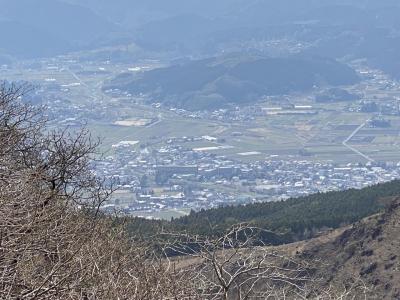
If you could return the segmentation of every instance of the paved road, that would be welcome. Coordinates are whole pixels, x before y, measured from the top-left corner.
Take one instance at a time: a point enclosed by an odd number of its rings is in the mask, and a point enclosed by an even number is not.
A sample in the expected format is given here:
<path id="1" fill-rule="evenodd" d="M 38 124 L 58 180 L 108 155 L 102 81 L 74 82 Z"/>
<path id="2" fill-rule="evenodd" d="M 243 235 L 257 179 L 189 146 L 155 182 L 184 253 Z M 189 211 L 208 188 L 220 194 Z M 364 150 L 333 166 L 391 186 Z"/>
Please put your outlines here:
<path id="1" fill-rule="evenodd" d="M 67 73 L 69 73 L 82 85 L 88 88 L 90 87 L 84 82 L 82 82 L 84 81 L 75 74 L 77 73 L 75 73 L 68 68 L 65 69 L 69 72 Z"/>
<path id="2" fill-rule="evenodd" d="M 371 162 L 374 162 L 375 160 L 364 154 L 360 151 L 353 147 L 349 145 L 348 144 L 348 143 L 361 129 L 365 127 L 368 121 L 366 121 L 358 127 L 342 142 L 343 146 L 344 146 L 353 152 L 361 156 L 365 159 Z"/>
<path id="3" fill-rule="evenodd" d="M 158 119 L 157 121 L 150 124 L 144 127 L 149 128 L 150 128 L 162 122 L 163 121 L 162 117 L 163 117 L 161 113 L 158 114 Z"/>

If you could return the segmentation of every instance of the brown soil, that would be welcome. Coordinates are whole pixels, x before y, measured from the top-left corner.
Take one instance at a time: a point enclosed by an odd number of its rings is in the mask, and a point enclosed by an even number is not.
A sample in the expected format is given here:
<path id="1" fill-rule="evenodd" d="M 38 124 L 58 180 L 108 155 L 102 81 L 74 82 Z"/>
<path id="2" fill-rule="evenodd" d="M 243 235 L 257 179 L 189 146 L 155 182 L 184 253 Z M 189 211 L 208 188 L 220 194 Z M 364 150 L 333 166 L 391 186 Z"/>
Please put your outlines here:
<path id="1" fill-rule="evenodd" d="M 400 199 L 395 199 L 388 207 L 385 213 L 375 215 L 349 226 L 332 231 L 311 240 L 275 247 L 269 247 L 268 250 L 303 263 L 308 266 L 309 272 L 312 276 L 312 281 L 304 288 L 308 290 L 308 299 L 400 299 Z M 179 268 L 189 268 L 199 263 L 199 259 L 181 257 L 173 260 Z"/>
<path id="2" fill-rule="evenodd" d="M 327 291 L 339 295 L 347 295 L 344 299 L 400 299 L 400 200 L 396 200 L 390 205 L 385 213 L 373 216 L 346 228 L 334 232 L 325 237 L 312 240 L 296 245 L 288 246 L 288 250 L 294 247 L 291 251 L 296 251 L 296 256 L 307 261 L 314 265 L 316 282 L 313 295 L 322 295 Z"/>

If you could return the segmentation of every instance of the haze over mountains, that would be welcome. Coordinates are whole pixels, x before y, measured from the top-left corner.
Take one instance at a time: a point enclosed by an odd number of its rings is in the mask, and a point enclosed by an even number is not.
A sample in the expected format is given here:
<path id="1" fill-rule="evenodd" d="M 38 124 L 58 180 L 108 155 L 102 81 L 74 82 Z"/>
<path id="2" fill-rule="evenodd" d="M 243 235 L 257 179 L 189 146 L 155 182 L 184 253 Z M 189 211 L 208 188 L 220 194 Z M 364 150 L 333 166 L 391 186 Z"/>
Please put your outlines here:
<path id="1" fill-rule="evenodd" d="M 70 51 L 82 49 L 89 46 L 93 47 L 101 45 L 100 39 L 105 38 L 114 32 L 119 30 L 118 26 L 108 21 L 87 8 L 80 6 L 68 4 L 60 1 L 48 0 L 22 0 L 14 1 L 2 0 L 0 3 L 1 7 L 0 16 L 0 32 L 2 37 L 2 41 L 0 47 L 0 53 L 24 58 L 50 56 L 65 53 Z"/>
<path id="2" fill-rule="evenodd" d="M 0 54 L 20 57 L 32 57 L 49 56 L 75 50 L 94 48 L 104 45 L 114 45 L 135 43 L 146 50 L 167 51 L 181 55 L 213 56 L 222 52 L 231 50 L 265 52 L 260 50 L 259 43 L 283 40 L 300 45 L 287 50 L 335 58 L 349 57 L 356 58 L 367 58 L 372 65 L 382 68 L 394 76 L 400 76 L 398 65 L 400 49 L 400 6 L 397 1 L 362 1 L 346 0 L 324 1 L 283 1 L 255 0 L 249 1 L 237 0 L 205 1 L 193 0 L 185 1 L 181 0 L 165 1 L 158 0 L 144 1 L 135 1 L 121 0 L 116 1 L 72 0 L 1 0 L 0 16 L 2 40 L 0 47 Z"/>
<path id="3" fill-rule="evenodd" d="M 139 300 L 174 299 L 400 299 L 400 19 L 400 0 L 0 0 L 0 300 L 6 295 L 10 299 L 124 299 Z"/>

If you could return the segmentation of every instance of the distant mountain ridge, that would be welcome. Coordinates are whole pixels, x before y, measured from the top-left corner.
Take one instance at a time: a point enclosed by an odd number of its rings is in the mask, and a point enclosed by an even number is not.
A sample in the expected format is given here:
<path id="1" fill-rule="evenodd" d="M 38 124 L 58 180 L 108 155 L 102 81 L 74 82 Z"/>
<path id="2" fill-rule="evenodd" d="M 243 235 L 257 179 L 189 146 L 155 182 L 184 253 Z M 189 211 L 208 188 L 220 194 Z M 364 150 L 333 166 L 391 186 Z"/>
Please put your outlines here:
<path id="1" fill-rule="evenodd" d="M 239 105 L 254 102 L 266 95 L 279 95 L 297 92 L 305 92 L 311 90 L 316 86 L 332 86 L 349 85 L 358 82 L 359 78 L 353 69 L 335 60 L 311 57 L 279 57 L 271 58 L 248 56 L 229 56 L 231 57 L 205 59 L 136 74 L 123 74 L 105 85 L 103 89 L 111 89 L 115 88 L 135 94 L 147 94 L 155 101 L 162 102 L 168 105 L 193 110 L 211 109 L 223 107 L 232 104 Z"/>
<path id="2" fill-rule="evenodd" d="M 288 39 L 308 46 L 300 52 L 339 59 L 344 58 L 366 58 L 370 65 L 381 69 L 396 78 L 400 78 L 400 41 L 398 37 L 400 28 L 400 2 L 393 0 L 378 1 L 358 0 L 284 0 L 280 1 L 262 0 L 224 0 L 214 1 L 184 0 L 164 1 L 160 0 L 142 1 L 117 0 L 116 2 L 90 0 L 82 1 L 78 0 L 80 4 L 85 5 L 132 31 L 138 44 L 146 49 L 171 52 L 175 55 L 204 55 L 213 56 L 222 52 L 247 50 L 252 47 L 262 52 L 267 49 L 257 49 L 258 41 L 261 45 L 264 41 Z M 77 0 L 67 0 L 77 3 Z M 255 48 L 250 43 L 255 43 Z"/>
<path id="3" fill-rule="evenodd" d="M 0 45 L 0 52 L 7 53 L 20 58 L 29 58 L 49 56 L 66 53 L 73 50 L 78 50 L 87 47 L 97 45 L 101 45 L 101 40 L 106 39 L 113 33 L 121 30 L 118 26 L 98 15 L 91 10 L 82 6 L 70 4 L 56 0 L 0 0 L 0 4 L 1 8 L 0 13 L 0 31 L 2 38 Z"/>
<path id="4" fill-rule="evenodd" d="M 290 45 L 277 46 L 282 52 L 322 56 L 337 59 L 366 59 L 372 67 L 380 68 L 395 78 L 400 78 L 400 2 L 393 0 L 378 1 L 358 0 L 284 0 L 280 1 L 264 0 L 167 0 L 117 0 L 113 1 L 103 0 L 0 0 L 1 33 L 5 38 L 0 44 L 0 55 L 8 55 L 20 58 L 33 58 L 67 53 L 71 51 L 91 49 L 109 45 L 135 44 L 146 53 L 155 53 L 164 57 L 199 57 L 216 56 L 225 53 L 254 51 L 267 56 L 272 47 L 264 43 L 279 41 L 291 41 Z"/>

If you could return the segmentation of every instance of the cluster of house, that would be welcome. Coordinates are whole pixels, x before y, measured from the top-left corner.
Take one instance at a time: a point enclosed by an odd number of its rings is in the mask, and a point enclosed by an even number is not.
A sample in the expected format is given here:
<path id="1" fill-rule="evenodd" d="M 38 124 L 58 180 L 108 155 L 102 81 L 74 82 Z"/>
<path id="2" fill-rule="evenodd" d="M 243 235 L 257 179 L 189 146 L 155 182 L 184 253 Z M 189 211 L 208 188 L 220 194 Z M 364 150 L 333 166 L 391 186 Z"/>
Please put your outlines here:
<path id="1" fill-rule="evenodd" d="M 103 161 L 97 163 L 95 167 L 99 175 L 112 176 L 118 187 L 126 193 L 117 194 L 114 205 L 123 209 L 128 213 L 134 211 L 156 211 L 168 209 L 198 209 L 265 201 L 272 201 L 307 195 L 312 193 L 363 187 L 400 178 L 400 163 L 381 163 L 369 162 L 365 164 L 357 163 L 352 163 L 341 165 L 329 162 L 317 162 L 305 160 L 280 160 L 276 157 L 267 157 L 263 160 L 249 163 L 230 159 L 224 156 L 219 156 L 209 151 L 197 151 L 191 148 L 185 148 L 180 145 L 172 143 L 156 150 L 134 146 L 128 143 L 122 143 L 116 150 L 114 155 L 109 157 Z"/>

